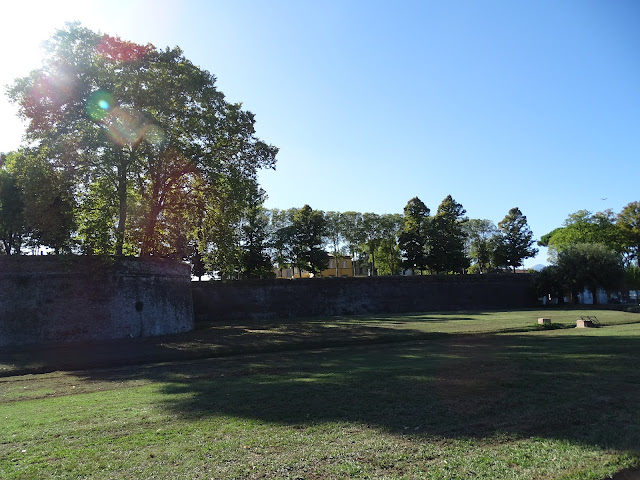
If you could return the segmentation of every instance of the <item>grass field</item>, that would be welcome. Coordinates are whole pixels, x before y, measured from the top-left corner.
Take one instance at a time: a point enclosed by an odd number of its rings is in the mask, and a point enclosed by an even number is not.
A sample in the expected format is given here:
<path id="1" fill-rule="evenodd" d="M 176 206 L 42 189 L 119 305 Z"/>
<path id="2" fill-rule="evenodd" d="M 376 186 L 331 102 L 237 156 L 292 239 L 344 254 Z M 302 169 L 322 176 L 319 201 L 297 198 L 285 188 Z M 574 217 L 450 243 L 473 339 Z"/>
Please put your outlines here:
<path id="1" fill-rule="evenodd" d="M 0 479 L 270 478 L 313 479 L 335 478 L 410 479 L 474 478 L 497 479 L 604 479 L 623 469 L 640 466 L 640 322 L 640 315 L 621 312 L 564 310 L 533 311 L 464 313 L 314 319 L 266 325 L 203 326 L 191 334 L 129 344 L 141 365 L 11 376 L 10 371 L 53 364 L 51 358 L 28 349 L 0 356 L 6 375 L 0 382 Z M 605 326 L 595 329 L 562 328 L 539 330 L 535 323 L 538 316 L 550 316 L 555 324 L 569 328 L 579 316 L 596 314 Z M 79 350 L 72 347 L 54 350 L 60 357 Z M 76 365 L 91 364 L 90 359 L 76 358 Z M 168 352 L 181 352 L 167 362 Z M 128 349 L 116 351 L 126 358 Z"/>

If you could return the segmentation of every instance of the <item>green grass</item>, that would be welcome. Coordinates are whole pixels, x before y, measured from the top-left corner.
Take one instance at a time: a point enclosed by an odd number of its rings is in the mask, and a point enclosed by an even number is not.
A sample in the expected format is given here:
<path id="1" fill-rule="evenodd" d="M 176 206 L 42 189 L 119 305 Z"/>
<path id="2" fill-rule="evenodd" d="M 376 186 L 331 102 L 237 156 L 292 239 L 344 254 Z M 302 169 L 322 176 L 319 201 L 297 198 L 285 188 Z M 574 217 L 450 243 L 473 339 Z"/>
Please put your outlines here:
<path id="1" fill-rule="evenodd" d="M 0 479 L 276 478 L 465 479 L 602 479 L 622 469 L 640 465 L 640 323 L 629 324 L 640 317 L 613 312 L 595 312 L 605 326 L 597 329 L 562 329 L 538 331 L 534 321 L 540 316 L 550 316 L 554 322 L 575 325 L 576 316 L 595 314 L 561 310 L 543 313 L 538 311 L 394 316 L 304 320 L 308 337 L 293 322 L 267 326 L 243 326 L 233 342 L 218 338 L 218 345 L 247 347 L 255 336 L 285 347 L 287 335 L 294 345 L 320 345 L 320 338 L 310 341 L 316 331 L 329 347 L 339 331 L 356 337 L 361 328 L 364 340 L 335 348 L 263 353 L 128 367 L 16 376 L 0 378 Z M 374 335 L 376 327 L 401 333 L 386 344 Z M 210 326 L 200 331 L 201 341 L 210 330 L 221 332 L 225 328 Z M 188 336 L 172 340 L 185 348 Z"/>
<path id="2" fill-rule="evenodd" d="M 280 320 L 276 322 L 235 323 L 230 325 L 214 323 L 198 325 L 195 331 L 172 336 L 115 341 L 96 344 L 77 344 L 69 346 L 4 348 L 0 352 L 0 376 L 73 369 L 88 367 L 92 368 L 198 359 L 250 353 L 321 348 L 325 346 L 346 346 L 364 344 L 399 342 L 418 339 L 430 339 L 452 334 L 466 334 L 538 331 L 537 317 L 551 317 L 554 327 L 566 328 L 573 327 L 580 316 L 597 315 L 604 326 L 640 322 L 640 314 L 611 310 L 568 309 L 541 309 L 488 312 L 458 312 L 393 315 L 378 315 Z"/>

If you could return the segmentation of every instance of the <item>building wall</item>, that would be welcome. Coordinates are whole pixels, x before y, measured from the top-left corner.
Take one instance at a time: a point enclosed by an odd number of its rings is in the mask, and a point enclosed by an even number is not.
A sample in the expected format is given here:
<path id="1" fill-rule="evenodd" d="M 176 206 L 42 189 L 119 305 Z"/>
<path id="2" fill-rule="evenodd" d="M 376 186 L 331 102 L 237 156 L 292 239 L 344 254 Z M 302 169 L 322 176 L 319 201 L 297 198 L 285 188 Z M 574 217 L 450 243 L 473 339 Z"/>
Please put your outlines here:
<path id="1" fill-rule="evenodd" d="M 184 264 L 165 260 L 132 258 L 120 259 L 78 256 L 12 256 L 0 258 L 0 346 L 85 341 L 161 335 L 191 330 L 194 326 L 191 290 L 190 267 Z"/>
<path id="2" fill-rule="evenodd" d="M 329 258 L 329 268 L 328 268 L 320 272 L 320 277 L 353 277 L 353 266 L 351 257 L 348 256 L 340 257 L 336 260 L 335 257 L 331 256 Z M 338 265 L 336 276 L 336 261 Z"/>
<path id="3" fill-rule="evenodd" d="M 229 321 L 356 314 L 495 309 L 534 307 L 537 303 L 535 296 L 530 290 L 531 275 L 498 274 L 488 275 L 411 276 L 299 279 L 290 281 L 270 280 L 231 282 L 193 282 L 194 309 L 197 320 Z"/>
<path id="4" fill-rule="evenodd" d="M 321 271 L 317 276 L 320 277 L 353 277 L 353 264 L 351 259 L 349 256 L 341 257 L 338 261 L 338 276 L 336 273 L 335 258 L 330 255 L 329 258 L 329 268 Z M 301 273 L 297 267 L 294 268 L 288 267 L 286 268 L 274 268 L 274 271 L 276 278 L 283 278 L 287 279 L 296 278 L 312 278 L 309 272 L 303 269 Z"/>

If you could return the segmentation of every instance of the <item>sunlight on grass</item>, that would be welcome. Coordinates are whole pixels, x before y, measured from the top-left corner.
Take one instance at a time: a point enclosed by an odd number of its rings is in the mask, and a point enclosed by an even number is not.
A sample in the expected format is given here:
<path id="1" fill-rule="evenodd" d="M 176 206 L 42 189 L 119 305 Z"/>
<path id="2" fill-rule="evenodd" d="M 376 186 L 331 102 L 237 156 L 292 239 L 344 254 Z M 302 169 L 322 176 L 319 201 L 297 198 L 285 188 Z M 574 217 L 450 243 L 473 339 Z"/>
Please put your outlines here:
<path id="1" fill-rule="evenodd" d="M 447 478 L 518 479 L 545 478 L 602 479 L 624 468 L 640 464 L 640 323 L 622 324 L 637 317 L 599 312 L 606 326 L 595 329 L 536 330 L 534 323 L 539 311 L 486 314 L 455 313 L 348 319 L 327 319 L 341 335 L 374 325 L 414 325 L 404 333 L 416 333 L 404 342 L 361 344 L 332 349 L 280 352 L 111 369 L 7 377 L 0 380 L 0 479 L 75 478 L 307 478 L 436 479 Z M 419 337 L 424 333 L 451 331 L 468 334 L 470 326 L 483 334 Z M 553 312 L 553 321 L 574 322 L 578 312 Z M 324 332 L 316 320 L 302 325 Z M 335 336 L 321 337 L 330 346 Z"/>

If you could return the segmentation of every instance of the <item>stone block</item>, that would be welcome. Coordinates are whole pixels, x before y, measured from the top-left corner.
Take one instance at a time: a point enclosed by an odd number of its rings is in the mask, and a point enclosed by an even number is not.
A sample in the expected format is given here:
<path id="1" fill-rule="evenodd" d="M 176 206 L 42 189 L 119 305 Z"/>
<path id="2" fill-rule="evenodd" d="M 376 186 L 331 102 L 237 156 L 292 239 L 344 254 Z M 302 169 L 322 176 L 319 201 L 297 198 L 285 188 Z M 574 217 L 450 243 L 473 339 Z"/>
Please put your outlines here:
<path id="1" fill-rule="evenodd" d="M 551 319 L 549 318 L 538 318 L 538 324 L 541 325 L 550 325 L 551 323 Z"/>
<path id="2" fill-rule="evenodd" d="M 590 328 L 594 326 L 592 321 L 590 320 L 585 320 L 579 319 L 581 320 L 577 320 L 577 323 L 576 328 Z"/>

